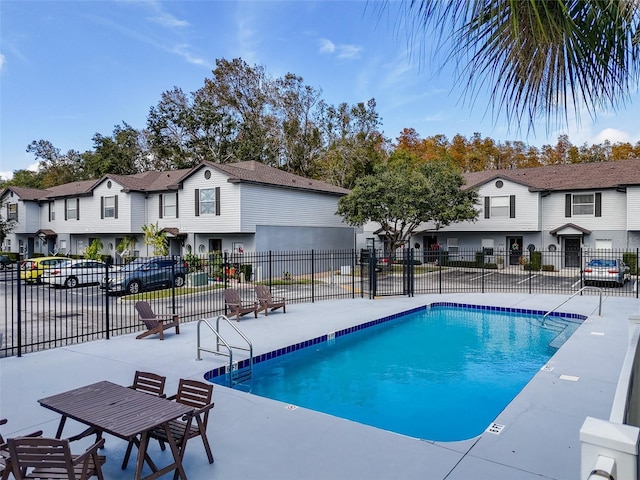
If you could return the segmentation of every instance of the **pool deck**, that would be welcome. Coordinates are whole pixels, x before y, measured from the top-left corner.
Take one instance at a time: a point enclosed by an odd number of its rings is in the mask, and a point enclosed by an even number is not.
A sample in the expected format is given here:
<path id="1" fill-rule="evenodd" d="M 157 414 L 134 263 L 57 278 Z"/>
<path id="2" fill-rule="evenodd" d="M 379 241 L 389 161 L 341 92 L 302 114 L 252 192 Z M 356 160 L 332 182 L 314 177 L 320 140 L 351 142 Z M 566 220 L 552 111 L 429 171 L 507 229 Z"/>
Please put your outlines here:
<path id="1" fill-rule="evenodd" d="M 285 404 L 216 385 L 214 395 L 216 404 L 209 422 L 208 432 L 216 461 L 209 466 L 200 439 L 190 441 L 183 461 L 189 479 L 256 480 L 341 479 L 466 480 L 471 479 L 514 480 L 579 480 L 580 451 L 579 430 L 586 416 L 608 419 L 618 375 L 628 341 L 628 314 L 640 312 L 640 302 L 635 298 L 603 297 L 602 316 L 598 316 L 598 296 L 573 297 L 558 311 L 588 315 L 586 321 L 547 364 L 551 369 L 541 370 L 494 422 L 504 426 L 499 434 L 486 432 L 468 441 L 445 443 L 419 440 L 301 408 L 288 408 Z M 10 419 L 1 429 L 5 438 L 40 429 L 47 435 L 55 435 L 60 415 L 39 406 L 37 399 L 104 379 L 129 386 L 136 369 L 152 371 L 167 376 L 167 394 L 175 392 L 179 378 L 203 379 L 204 373 L 222 365 L 225 358 L 204 353 L 202 361 L 196 361 L 196 322 L 181 325 L 181 335 L 168 331 L 163 342 L 152 336 L 139 341 L 130 335 L 49 350 L 0 360 L 0 417 Z M 377 299 L 338 300 L 288 306 L 286 315 L 277 310 L 267 317 L 247 318 L 236 325 L 251 339 L 256 355 L 421 305 L 442 301 L 542 310 L 547 310 L 566 300 L 567 296 L 507 294 L 449 294 Z M 127 445 L 123 440 L 106 435 L 104 474 L 107 480 L 133 479 L 134 461 L 124 472 L 119 468 Z M 161 463 L 171 455 L 152 442 L 150 455 Z M 83 427 L 69 420 L 64 434 L 77 433 Z M 215 346 L 211 332 L 203 336 L 203 346 Z M 92 441 L 91 437 L 74 444 L 77 451 Z M 473 398 L 469 398 L 469 408 L 473 408 Z"/>

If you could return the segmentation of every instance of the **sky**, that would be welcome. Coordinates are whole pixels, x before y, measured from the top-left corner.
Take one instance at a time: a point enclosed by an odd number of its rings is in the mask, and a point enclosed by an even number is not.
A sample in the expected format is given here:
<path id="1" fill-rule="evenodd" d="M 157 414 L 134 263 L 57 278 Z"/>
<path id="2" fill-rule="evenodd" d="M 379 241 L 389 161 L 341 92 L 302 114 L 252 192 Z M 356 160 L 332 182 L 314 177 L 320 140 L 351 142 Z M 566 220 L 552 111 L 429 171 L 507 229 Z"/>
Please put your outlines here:
<path id="1" fill-rule="evenodd" d="M 532 132 L 492 115 L 488 97 L 482 92 L 468 102 L 451 66 L 443 68 L 439 59 L 428 53 L 435 40 L 426 34 L 419 39 L 400 23 L 393 7 L 383 14 L 376 1 L 272 1 L 138 1 L 134 0 L 58 1 L 1 0 L 0 4 L 0 177 L 10 179 L 14 170 L 32 168 L 38 163 L 26 149 L 33 140 L 47 140 L 62 152 L 72 149 L 82 152 L 93 149 L 92 137 L 97 133 L 110 137 L 115 126 L 124 122 L 137 129 L 145 128 L 149 109 L 159 103 L 162 93 L 179 86 L 186 94 L 198 90 L 211 75 L 217 59 L 241 58 L 251 66 L 260 65 L 273 79 L 292 73 L 303 78 L 304 83 L 322 91 L 322 99 L 333 106 L 345 102 L 350 105 L 375 98 L 385 137 L 395 140 L 404 128 L 412 128 L 423 138 L 443 133 L 450 140 L 458 133 L 468 138 L 477 132 L 496 141 L 521 140 L 530 145 L 555 144 L 560 134 L 567 134 L 574 145 L 640 141 L 640 92 L 636 89 L 625 106 L 616 112 L 599 112 L 595 121 L 585 112 L 576 120 L 571 113 L 568 128 L 549 131 L 543 122 Z"/>

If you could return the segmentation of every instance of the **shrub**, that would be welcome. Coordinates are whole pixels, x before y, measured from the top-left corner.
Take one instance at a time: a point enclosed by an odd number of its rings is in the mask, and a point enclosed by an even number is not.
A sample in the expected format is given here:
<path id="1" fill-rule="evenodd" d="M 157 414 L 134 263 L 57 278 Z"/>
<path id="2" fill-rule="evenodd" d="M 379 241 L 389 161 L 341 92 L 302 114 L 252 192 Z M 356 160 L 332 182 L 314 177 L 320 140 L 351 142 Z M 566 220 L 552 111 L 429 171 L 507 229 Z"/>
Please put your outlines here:
<path id="1" fill-rule="evenodd" d="M 636 275 L 638 272 L 638 262 L 637 253 L 635 252 L 626 252 L 624 253 L 623 254 L 623 262 L 627 265 L 629 266 L 632 275 Z"/>
<path id="2" fill-rule="evenodd" d="M 547 264 L 543 264 L 545 265 L 542 265 L 542 271 L 551 271 L 549 272 L 555 271 L 555 269 L 554 265 Z"/>
<path id="3" fill-rule="evenodd" d="M 532 252 L 531 253 L 531 266 L 532 270 L 537 271 L 541 270 L 542 260 L 542 252 L 538 251 L 534 251 Z"/>

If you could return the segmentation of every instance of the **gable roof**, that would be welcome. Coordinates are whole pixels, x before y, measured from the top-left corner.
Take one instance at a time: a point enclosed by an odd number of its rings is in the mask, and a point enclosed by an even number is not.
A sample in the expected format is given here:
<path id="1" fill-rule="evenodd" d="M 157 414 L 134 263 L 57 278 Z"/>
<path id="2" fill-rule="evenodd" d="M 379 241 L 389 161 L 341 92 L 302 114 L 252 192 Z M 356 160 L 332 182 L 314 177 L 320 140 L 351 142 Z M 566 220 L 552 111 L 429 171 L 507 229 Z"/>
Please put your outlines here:
<path id="1" fill-rule="evenodd" d="M 474 188 L 498 178 L 509 180 L 529 187 L 530 191 L 550 191 L 621 188 L 633 185 L 640 185 L 640 159 L 606 162 L 557 165 L 530 168 L 497 170 L 491 170 L 464 174 L 467 188 Z"/>
<path id="2" fill-rule="evenodd" d="M 7 192 L 12 192 L 18 196 L 21 200 L 26 201 L 36 201 L 46 197 L 47 190 L 37 189 L 24 187 L 14 186 L 8 186 L 2 190 L 0 196 L 4 197 Z"/>
<path id="3" fill-rule="evenodd" d="M 190 169 L 162 171 L 148 171 L 130 175 L 108 174 L 99 179 L 72 182 L 45 189 L 36 189 L 12 186 L 7 187 L 2 193 L 12 190 L 24 200 L 37 201 L 63 197 L 91 195 L 94 189 L 106 180 L 110 179 L 122 186 L 124 192 L 158 192 L 178 189 L 183 181 L 195 172 L 205 167 L 213 168 L 229 176 L 228 181 L 232 183 L 251 183 L 260 184 L 340 195 L 347 195 L 350 190 L 324 182 L 303 177 L 271 167 L 256 161 L 250 161 L 228 164 L 218 164 L 205 161 Z"/>
<path id="4" fill-rule="evenodd" d="M 206 166 L 220 171 L 229 176 L 228 181 L 232 183 L 251 183 L 269 185 L 286 188 L 298 189 L 340 195 L 347 195 L 350 190 L 317 180 L 310 179 L 275 168 L 256 161 L 247 161 L 238 163 L 222 164 L 204 162 L 193 170 L 198 170 Z"/>

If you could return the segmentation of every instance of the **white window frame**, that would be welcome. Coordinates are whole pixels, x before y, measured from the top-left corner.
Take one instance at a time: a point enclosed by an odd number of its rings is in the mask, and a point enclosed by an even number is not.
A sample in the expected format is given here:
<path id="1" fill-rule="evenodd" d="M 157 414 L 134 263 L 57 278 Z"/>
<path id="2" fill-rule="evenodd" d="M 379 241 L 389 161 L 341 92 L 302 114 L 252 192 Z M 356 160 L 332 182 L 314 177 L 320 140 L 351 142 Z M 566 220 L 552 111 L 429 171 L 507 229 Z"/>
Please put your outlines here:
<path id="1" fill-rule="evenodd" d="M 105 196 L 103 199 L 103 218 L 115 218 L 116 209 L 116 205 L 115 196 Z"/>
<path id="2" fill-rule="evenodd" d="M 199 211 L 200 215 L 215 215 L 216 211 L 215 202 L 215 188 L 208 188 L 206 189 L 200 189 L 199 194 Z"/>
<path id="3" fill-rule="evenodd" d="M 449 257 L 459 255 L 459 245 L 458 238 L 453 237 L 451 238 L 447 238 L 447 250 L 449 253 Z"/>
<path id="4" fill-rule="evenodd" d="M 490 196 L 490 218 L 510 218 L 510 195 L 504 196 Z"/>
<path id="5" fill-rule="evenodd" d="M 69 199 L 66 203 L 66 219 L 69 220 L 77 220 L 78 218 L 78 214 L 77 203 L 76 199 Z"/>
<path id="6" fill-rule="evenodd" d="M 595 239 L 595 249 L 598 250 L 612 250 L 613 248 L 613 243 L 612 239 Z"/>
<path id="7" fill-rule="evenodd" d="M 579 194 L 572 194 L 571 210 L 572 216 L 595 216 L 595 193 L 581 193 Z M 580 197 L 585 197 L 580 200 L 584 201 L 576 201 Z M 583 200 L 590 200 L 591 201 L 585 201 Z"/>
<path id="8" fill-rule="evenodd" d="M 9 203 L 8 206 L 7 216 L 7 220 L 12 220 L 17 221 L 18 219 L 18 207 L 17 203 Z"/>
<path id="9" fill-rule="evenodd" d="M 482 249 L 485 255 L 493 255 L 495 250 L 495 243 L 494 239 L 482 239 L 481 242 Z"/>
<path id="10" fill-rule="evenodd" d="M 177 193 L 163 193 L 162 196 L 162 210 L 163 218 L 169 217 L 170 218 L 177 218 Z"/>

